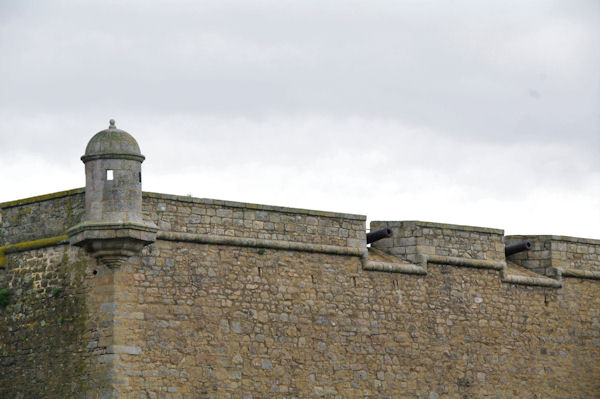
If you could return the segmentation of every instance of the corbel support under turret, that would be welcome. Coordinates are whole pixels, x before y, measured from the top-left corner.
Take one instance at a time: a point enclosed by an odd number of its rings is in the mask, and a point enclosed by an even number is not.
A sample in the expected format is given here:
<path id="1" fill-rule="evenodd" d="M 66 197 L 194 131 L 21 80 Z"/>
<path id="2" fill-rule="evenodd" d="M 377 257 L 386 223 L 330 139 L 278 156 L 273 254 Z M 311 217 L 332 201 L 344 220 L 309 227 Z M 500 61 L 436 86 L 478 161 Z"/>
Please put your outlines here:
<path id="1" fill-rule="evenodd" d="M 97 258 L 103 263 L 109 267 L 114 268 L 119 266 L 120 262 L 131 256 L 138 255 L 145 246 L 155 242 L 158 229 L 153 223 L 110 223 L 84 222 L 71 228 L 67 232 L 70 238 L 70 244 L 84 248 L 88 253 Z"/>

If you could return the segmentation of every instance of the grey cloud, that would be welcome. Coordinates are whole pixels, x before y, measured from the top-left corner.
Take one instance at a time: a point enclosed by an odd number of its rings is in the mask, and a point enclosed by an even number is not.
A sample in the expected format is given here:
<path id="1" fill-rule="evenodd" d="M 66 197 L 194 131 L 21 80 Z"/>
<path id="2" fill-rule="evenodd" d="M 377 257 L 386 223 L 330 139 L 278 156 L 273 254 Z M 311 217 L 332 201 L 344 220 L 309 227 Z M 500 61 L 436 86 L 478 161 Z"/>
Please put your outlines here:
<path id="1" fill-rule="evenodd" d="M 64 4 L 55 8 L 31 7 L 19 11 L 2 31 L 2 49 L 7 58 L 0 70 L 9 79 L 1 101 L 6 109 L 33 108 L 43 112 L 68 108 L 84 110 L 114 108 L 127 112 L 163 112 L 208 115 L 263 117 L 274 114 L 318 114 L 392 118 L 415 124 L 431 126 L 457 136 L 469 136 L 476 140 L 499 140 L 506 138 L 551 136 L 560 141 L 568 128 L 571 139 L 585 140 L 600 127 L 597 117 L 591 121 L 586 116 L 600 108 L 597 85 L 600 73 L 588 68 L 600 62 L 599 54 L 590 50 L 600 45 L 597 24 L 583 13 L 568 18 L 554 15 L 558 10 L 542 3 L 527 7 L 499 6 L 481 7 L 468 3 L 431 7 L 409 2 L 341 5 L 337 2 L 299 4 L 293 3 L 188 3 L 186 7 L 172 7 L 163 2 L 113 4 L 109 8 L 98 2 L 91 6 Z M 563 42 L 537 42 L 537 32 L 557 25 Z M 551 63 L 566 55 L 574 59 L 572 64 L 561 68 Z M 523 62 L 527 54 L 555 54 L 548 56 Z M 532 101 L 531 91 L 545 95 Z M 529 40 L 531 46 L 520 48 L 518 43 Z M 32 20 L 24 26 L 17 16 Z M 567 48 L 557 51 L 555 45 Z"/>
<path id="2" fill-rule="evenodd" d="M 134 133 L 149 161 L 144 166 L 157 177 L 182 171 L 203 175 L 210 172 L 229 182 L 246 167 L 284 184 L 295 176 L 314 187 L 313 198 L 323 198 L 320 193 L 347 198 L 382 189 L 391 195 L 411 196 L 413 191 L 430 197 L 436 186 L 484 199 L 528 198 L 536 189 L 592 197 L 600 168 L 600 3 L 579 1 L 552 3 L 545 1 L 486 3 L 473 1 L 444 2 L 428 6 L 420 1 L 376 2 L 179 2 L 155 1 L 133 2 L 16 2 L 0 1 L 0 157 L 18 162 L 33 156 L 69 170 L 80 167 L 79 156 L 92 134 L 106 127 L 107 118 L 116 117 L 118 126 Z M 366 214 L 379 207 L 364 199 Z M 270 185 L 254 182 L 265 191 Z M 519 176 L 510 184 L 508 176 Z"/>

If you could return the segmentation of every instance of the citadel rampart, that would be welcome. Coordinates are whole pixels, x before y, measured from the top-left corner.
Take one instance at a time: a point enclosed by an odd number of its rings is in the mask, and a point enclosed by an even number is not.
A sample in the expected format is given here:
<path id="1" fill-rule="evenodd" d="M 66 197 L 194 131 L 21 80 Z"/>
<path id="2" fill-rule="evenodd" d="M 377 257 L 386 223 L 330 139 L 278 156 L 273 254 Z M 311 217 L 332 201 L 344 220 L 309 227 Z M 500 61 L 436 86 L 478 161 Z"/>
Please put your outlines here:
<path id="1" fill-rule="evenodd" d="M 413 221 L 371 221 L 370 230 L 389 227 L 394 236 L 366 246 L 366 218 L 362 216 L 149 193 L 142 193 L 143 221 L 158 228 L 156 239 L 137 254 L 115 262 L 95 256 L 93 245 L 78 247 L 69 244 L 69 232 L 86 221 L 84 188 L 0 205 L 0 288 L 9 290 L 8 304 L 0 309 L 0 398 L 259 398 L 270 397 L 509 398 L 587 398 L 600 396 L 600 241 L 559 236 L 504 236 L 503 230 Z M 533 243 L 533 250 L 505 257 L 504 245 L 527 238 Z M 113 239 L 120 230 L 98 233 L 98 239 Z"/>

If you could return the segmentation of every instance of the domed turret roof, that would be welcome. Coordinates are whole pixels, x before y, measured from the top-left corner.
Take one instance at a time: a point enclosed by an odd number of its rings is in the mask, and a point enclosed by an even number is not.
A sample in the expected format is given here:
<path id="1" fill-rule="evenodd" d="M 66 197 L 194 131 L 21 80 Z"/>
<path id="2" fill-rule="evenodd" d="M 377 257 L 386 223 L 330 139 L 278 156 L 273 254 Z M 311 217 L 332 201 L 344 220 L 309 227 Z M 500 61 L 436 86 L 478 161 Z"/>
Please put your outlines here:
<path id="1" fill-rule="evenodd" d="M 115 122 L 112 118 L 108 129 L 99 132 L 93 136 L 87 145 L 85 153 L 81 158 L 84 163 L 91 160 L 104 158 L 127 159 L 137 160 L 141 162 L 146 158 L 140 152 L 139 146 L 134 138 L 127 132 L 116 128 Z"/>

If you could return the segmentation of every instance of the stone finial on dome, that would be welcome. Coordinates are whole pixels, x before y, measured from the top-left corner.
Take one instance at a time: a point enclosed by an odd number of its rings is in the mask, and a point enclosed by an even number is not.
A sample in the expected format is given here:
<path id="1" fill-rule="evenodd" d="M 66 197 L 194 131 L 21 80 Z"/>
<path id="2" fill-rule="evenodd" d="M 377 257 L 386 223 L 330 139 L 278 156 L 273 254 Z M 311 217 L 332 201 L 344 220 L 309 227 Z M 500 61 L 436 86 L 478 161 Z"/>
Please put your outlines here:
<path id="1" fill-rule="evenodd" d="M 137 141 L 127 132 L 117 128 L 114 119 L 110 119 L 108 129 L 103 130 L 94 135 L 87 145 L 85 153 L 81 158 L 84 163 L 96 159 L 128 159 L 143 162 L 145 158 L 141 153 Z"/>

